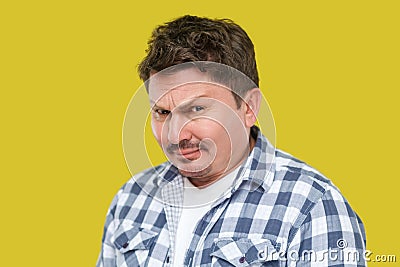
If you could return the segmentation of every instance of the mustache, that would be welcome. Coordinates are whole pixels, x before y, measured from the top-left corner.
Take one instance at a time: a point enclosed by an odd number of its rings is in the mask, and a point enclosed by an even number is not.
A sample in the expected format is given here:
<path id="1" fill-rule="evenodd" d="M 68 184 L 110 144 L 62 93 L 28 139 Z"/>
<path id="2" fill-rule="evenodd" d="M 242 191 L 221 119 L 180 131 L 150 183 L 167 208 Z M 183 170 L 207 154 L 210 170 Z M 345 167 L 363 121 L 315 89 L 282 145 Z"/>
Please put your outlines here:
<path id="1" fill-rule="evenodd" d="M 199 149 L 200 147 L 200 142 L 192 142 L 186 139 L 181 141 L 177 144 L 170 144 L 166 147 L 166 151 L 169 153 L 173 153 L 183 149 L 187 149 L 194 148 Z"/>

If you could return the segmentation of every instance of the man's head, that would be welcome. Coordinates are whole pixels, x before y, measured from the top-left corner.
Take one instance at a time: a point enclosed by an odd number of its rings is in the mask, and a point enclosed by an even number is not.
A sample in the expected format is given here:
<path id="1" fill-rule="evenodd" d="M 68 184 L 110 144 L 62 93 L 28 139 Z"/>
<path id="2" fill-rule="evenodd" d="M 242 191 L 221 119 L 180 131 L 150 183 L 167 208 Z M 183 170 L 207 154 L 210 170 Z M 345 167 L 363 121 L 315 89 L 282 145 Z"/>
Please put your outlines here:
<path id="1" fill-rule="evenodd" d="M 139 67 L 140 76 L 145 82 L 152 107 L 152 127 L 154 135 L 167 156 L 183 175 L 197 179 L 198 185 L 207 184 L 228 172 L 242 162 L 247 156 L 252 144 L 249 145 L 249 130 L 255 123 L 261 97 L 258 87 L 258 78 L 252 42 L 244 31 L 230 20 L 214 20 L 189 16 L 185 16 L 157 28 L 149 42 L 148 54 Z"/>

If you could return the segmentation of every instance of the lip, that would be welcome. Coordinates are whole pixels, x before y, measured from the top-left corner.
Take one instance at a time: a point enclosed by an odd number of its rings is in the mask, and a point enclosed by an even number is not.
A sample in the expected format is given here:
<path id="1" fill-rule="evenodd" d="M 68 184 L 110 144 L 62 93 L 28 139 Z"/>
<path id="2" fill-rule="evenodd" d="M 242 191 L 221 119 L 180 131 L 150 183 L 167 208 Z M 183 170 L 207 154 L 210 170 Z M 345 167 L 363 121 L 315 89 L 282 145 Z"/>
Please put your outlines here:
<path id="1" fill-rule="evenodd" d="M 201 154 L 200 149 L 196 148 L 198 149 L 182 149 L 176 154 L 178 155 L 185 158 L 189 160 L 194 160 L 199 158 Z"/>

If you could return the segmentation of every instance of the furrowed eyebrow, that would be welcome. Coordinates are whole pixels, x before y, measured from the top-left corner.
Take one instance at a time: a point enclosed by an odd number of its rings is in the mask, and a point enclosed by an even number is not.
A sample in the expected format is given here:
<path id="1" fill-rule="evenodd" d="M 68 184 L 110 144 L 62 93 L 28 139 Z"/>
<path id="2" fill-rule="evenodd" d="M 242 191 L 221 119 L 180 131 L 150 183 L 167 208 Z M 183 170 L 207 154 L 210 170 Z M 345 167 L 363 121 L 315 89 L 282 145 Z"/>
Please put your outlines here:
<path id="1" fill-rule="evenodd" d="M 159 109 L 164 110 L 168 110 L 166 109 L 161 107 L 155 104 L 153 105 L 152 103 L 152 110 L 156 110 Z"/>
<path id="2" fill-rule="evenodd" d="M 198 95 L 191 99 L 186 101 L 183 103 L 174 108 L 175 109 L 184 110 L 190 108 L 191 104 L 192 106 L 194 102 L 195 102 L 202 98 L 210 98 L 205 95 Z M 152 109 L 165 109 L 161 107 L 159 106 L 158 106 L 154 100 L 150 100 L 150 102 Z"/>
<path id="3" fill-rule="evenodd" d="M 176 108 L 180 110 L 186 110 L 192 106 L 194 102 L 196 102 L 198 99 L 198 97 L 195 98 L 187 101 L 182 104 L 181 104 L 177 107 Z"/>

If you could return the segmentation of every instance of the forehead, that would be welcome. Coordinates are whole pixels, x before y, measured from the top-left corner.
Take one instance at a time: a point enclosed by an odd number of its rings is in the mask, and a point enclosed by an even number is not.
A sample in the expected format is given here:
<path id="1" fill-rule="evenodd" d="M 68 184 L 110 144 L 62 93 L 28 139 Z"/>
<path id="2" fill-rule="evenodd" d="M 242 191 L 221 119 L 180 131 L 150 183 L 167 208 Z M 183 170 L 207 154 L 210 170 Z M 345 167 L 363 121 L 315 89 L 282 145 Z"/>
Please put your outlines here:
<path id="1" fill-rule="evenodd" d="M 171 89 L 186 83 L 197 82 L 210 82 L 211 80 L 206 72 L 202 72 L 195 67 L 187 68 L 175 71 L 163 71 L 151 74 L 148 83 L 149 92 L 154 91 Z"/>
<path id="2" fill-rule="evenodd" d="M 195 68 L 188 68 L 172 73 L 157 73 L 152 75 L 149 80 L 148 87 L 150 102 L 154 103 L 163 102 L 166 100 L 173 98 L 174 101 L 180 102 L 199 97 L 207 97 L 229 102 L 233 97 L 230 89 L 224 86 L 211 81 L 207 73 L 202 72 Z"/>

